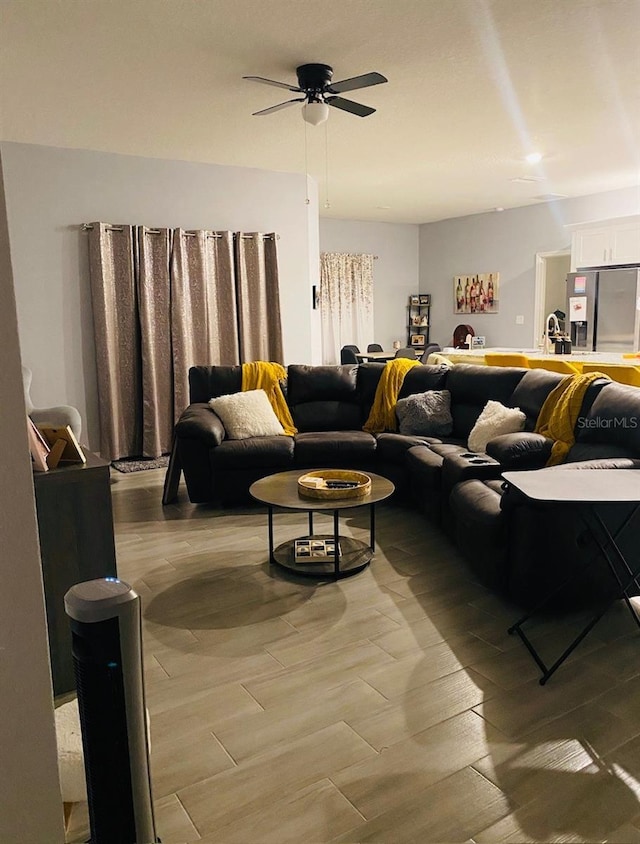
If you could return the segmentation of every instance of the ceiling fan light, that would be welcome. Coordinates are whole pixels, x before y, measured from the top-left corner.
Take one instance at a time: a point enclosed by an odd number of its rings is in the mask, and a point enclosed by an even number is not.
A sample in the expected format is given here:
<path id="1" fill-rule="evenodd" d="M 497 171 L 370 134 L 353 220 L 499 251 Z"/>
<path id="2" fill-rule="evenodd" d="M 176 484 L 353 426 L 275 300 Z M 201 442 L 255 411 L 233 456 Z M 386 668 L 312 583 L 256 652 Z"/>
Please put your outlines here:
<path id="1" fill-rule="evenodd" d="M 329 106 L 323 102 L 311 102 L 305 104 L 302 108 L 302 114 L 304 121 L 312 125 L 316 126 L 326 121 L 329 115 Z"/>

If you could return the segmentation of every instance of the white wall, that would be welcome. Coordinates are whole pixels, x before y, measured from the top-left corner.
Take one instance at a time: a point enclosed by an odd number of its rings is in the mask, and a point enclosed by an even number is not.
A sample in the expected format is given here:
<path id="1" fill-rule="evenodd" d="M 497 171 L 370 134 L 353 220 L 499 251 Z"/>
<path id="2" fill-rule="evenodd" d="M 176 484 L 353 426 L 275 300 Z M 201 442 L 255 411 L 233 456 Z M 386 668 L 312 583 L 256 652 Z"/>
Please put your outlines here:
<path id="1" fill-rule="evenodd" d="M 558 309 L 566 313 L 567 309 L 566 277 L 570 270 L 571 263 L 569 254 L 564 256 L 551 257 L 546 260 L 545 287 L 545 298 L 543 319 L 549 314 Z M 568 331 L 568 314 L 567 316 L 566 330 Z"/>
<path id="2" fill-rule="evenodd" d="M 640 190 L 632 188 L 594 195 L 517 208 L 499 213 L 495 212 L 458 218 L 422 225 L 420 229 L 420 291 L 432 294 L 432 326 L 431 339 L 443 346 L 449 345 L 454 327 L 462 321 L 473 325 L 476 334 L 485 335 L 489 346 L 531 347 L 534 341 L 534 308 L 535 256 L 537 252 L 566 251 L 570 249 L 571 233 L 564 227 L 568 224 L 597 220 L 640 213 Z M 500 313 L 495 315 L 454 315 L 453 310 L 453 279 L 455 275 L 470 275 L 487 272 L 500 272 Z M 516 324 L 516 315 L 524 315 L 524 325 Z"/>
<path id="3" fill-rule="evenodd" d="M 404 346 L 407 340 L 407 310 L 409 295 L 418 292 L 419 276 L 418 268 L 419 244 L 419 226 L 410 224 L 397 224 L 320 218 L 320 252 L 340 252 L 373 254 L 379 257 L 374 263 L 374 339 L 386 349 L 390 349 L 394 340 L 400 340 Z"/>
<path id="4" fill-rule="evenodd" d="M 35 513 L 33 481 L 28 448 L 17 322 L 2 178 L 0 170 L 0 333 L 4 360 L 0 369 L 0 451 L 2 459 L 2 483 L 0 487 L 0 574 L 2 582 L 0 593 L 0 676 L 2 680 L 2 716 L 0 722 L 0 841 L 4 844 L 55 844 L 64 840 L 61 796 L 59 791 L 52 694 L 42 580 Z"/>
<path id="5" fill-rule="evenodd" d="M 1 144 L 20 338 L 24 361 L 33 371 L 32 399 L 38 407 L 66 403 L 80 408 L 90 447 L 98 444 L 97 401 L 93 332 L 88 273 L 86 236 L 80 232 L 80 224 L 96 220 L 155 226 L 277 232 L 285 362 L 308 363 L 312 361 L 311 298 L 310 268 L 318 264 L 317 243 L 311 236 L 318 216 L 316 191 L 310 191 L 311 203 L 306 205 L 305 176 L 207 164 L 136 157 L 89 151 L 10 143 Z"/>

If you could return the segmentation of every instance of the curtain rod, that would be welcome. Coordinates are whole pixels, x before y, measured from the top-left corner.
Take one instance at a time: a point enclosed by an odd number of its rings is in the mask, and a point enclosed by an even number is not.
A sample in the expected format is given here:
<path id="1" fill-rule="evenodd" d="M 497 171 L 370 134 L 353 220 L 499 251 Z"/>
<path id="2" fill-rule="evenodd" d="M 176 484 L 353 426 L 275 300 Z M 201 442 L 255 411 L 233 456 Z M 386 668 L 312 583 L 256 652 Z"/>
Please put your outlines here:
<path id="1" fill-rule="evenodd" d="M 108 224 L 104 227 L 109 231 L 123 232 L 124 231 L 123 227 Z M 85 223 L 81 224 L 81 231 L 86 231 L 93 230 L 93 225 L 89 223 Z M 162 233 L 162 230 L 158 229 L 146 229 L 146 234 L 151 234 L 156 235 Z M 196 237 L 197 233 L 194 231 L 185 231 L 184 234 L 188 237 Z M 220 238 L 224 235 L 216 233 L 211 233 L 206 236 L 209 238 Z M 274 237 L 270 235 L 259 235 L 264 239 L 273 240 Z M 250 235 L 240 235 L 244 239 L 251 239 L 255 235 Z M 279 240 L 281 236 L 275 235 L 275 239 Z M 235 238 L 236 233 L 233 233 Z"/>

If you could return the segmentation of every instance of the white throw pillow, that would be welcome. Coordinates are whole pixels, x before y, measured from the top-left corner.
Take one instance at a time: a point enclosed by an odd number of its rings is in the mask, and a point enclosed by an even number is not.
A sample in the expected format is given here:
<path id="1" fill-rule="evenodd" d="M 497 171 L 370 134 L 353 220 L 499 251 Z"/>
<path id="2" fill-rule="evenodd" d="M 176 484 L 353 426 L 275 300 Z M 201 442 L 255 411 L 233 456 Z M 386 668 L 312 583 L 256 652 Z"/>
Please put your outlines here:
<path id="1" fill-rule="evenodd" d="M 228 438 L 238 440 L 254 437 L 284 435 L 284 430 L 275 413 L 264 390 L 258 389 L 218 397 L 210 400 L 209 405 L 220 418 L 223 424 Z"/>
<path id="2" fill-rule="evenodd" d="M 487 444 L 493 438 L 503 434 L 518 432 L 524 430 L 527 415 L 518 408 L 509 408 L 496 401 L 489 400 L 477 420 L 469 436 L 468 443 L 469 452 L 484 452 Z"/>

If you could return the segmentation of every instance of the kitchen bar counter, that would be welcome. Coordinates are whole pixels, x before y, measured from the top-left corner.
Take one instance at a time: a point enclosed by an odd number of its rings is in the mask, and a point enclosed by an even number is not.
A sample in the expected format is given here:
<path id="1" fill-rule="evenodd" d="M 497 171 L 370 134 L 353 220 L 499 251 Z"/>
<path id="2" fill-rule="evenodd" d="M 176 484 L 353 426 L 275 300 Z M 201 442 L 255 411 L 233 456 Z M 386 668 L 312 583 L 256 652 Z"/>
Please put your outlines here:
<path id="1" fill-rule="evenodd" d="M 552 353 L 548 354 L 535 350 L 508 348 L 495 348 L 477 349 L 467 350 L 459 349 L 449 352 L 444 350 L 429 356 L 427 363 L 441 363 L 443 358 L 447 358 L 452 364 L 463 363 L 481 365 L 485 364 L 485 352 L 500 354 L 500 353 L 523 354 L 530 359 L 555 361 L 564 360 L 574 364 L 588 363 L 593 364 L 611 364 L 635 366 L 640 366 L 640 355 L 632 358 L 627 358 L 618 353 L 576 351 L 566 355 Z"/>

